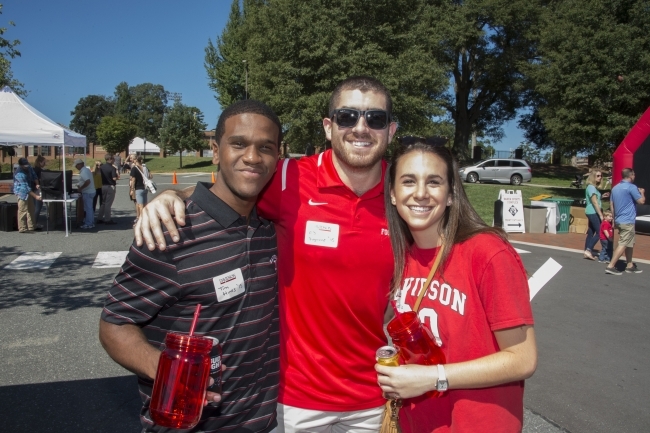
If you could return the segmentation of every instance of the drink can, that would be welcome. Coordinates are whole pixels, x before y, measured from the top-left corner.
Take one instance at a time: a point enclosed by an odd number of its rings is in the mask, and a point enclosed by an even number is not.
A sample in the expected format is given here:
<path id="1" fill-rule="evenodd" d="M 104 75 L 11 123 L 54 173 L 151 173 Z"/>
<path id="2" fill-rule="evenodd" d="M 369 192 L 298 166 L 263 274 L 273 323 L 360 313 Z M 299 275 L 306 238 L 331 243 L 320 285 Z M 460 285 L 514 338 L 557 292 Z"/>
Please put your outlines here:
<path id="1" fill-rule="evenodd" d="M 376 352 L 376 359 L 378 364 L 386 366 L 399 366 L 399 351 L 395 347 L 391 346 L 381 346 Z"/>
<path id="2" fill-rule="evenodd" d="M 217 393 L 221 393 L 222 389 L 222 372 L 221 368 L 222 362 L 222 348 L 218 338 L 212 337 L 205 337 L 212 340 L 213 342 L 212 348 L 210 354 L 210 375 L 214 380 L 214 384 L 210 387 L 208 389 L 213 392 Z"/>

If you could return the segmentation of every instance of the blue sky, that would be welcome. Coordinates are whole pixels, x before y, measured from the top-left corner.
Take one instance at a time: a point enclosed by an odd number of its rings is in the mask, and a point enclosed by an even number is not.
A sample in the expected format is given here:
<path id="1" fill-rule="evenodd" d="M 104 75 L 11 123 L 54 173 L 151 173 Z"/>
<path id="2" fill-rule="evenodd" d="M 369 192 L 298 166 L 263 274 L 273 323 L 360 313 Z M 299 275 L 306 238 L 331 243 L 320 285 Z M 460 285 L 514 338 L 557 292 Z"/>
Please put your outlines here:
<path id="1" fill-rule="evenodd" d="M 81 98 L 91 94 L 112 95 L 117 84 L 125 80 L 130 86 L 148 82 L 163 85 L 167 91 L 182 93 L 182 103 L 200 108 L 210 129 L 215 127 L 220 108 L 208 83 L 204 65 L 204 51 L 209 39 L 214 40 L 220 35 L 228 17 L 231 0 L 194 0 L 186 1 L 156 0 L 115 0 L 107 1 L 83 0 L 1 0 L 3 4 L 0 27 L 6 27 L 9 20 L 14 21 L 17 26 L 8 28 L 4 36 L 9 39 L 19 39 L 22 57 L 12 60 L 13 77 L 24 83 L 29 93 L 27 102 L 55 121 L 68 125 L 71 119 L 70 113 Z M 514 121 L 505 127 L 506 137 L 494 146 L 499 150 L 517 146 L 523 138 Z"/>

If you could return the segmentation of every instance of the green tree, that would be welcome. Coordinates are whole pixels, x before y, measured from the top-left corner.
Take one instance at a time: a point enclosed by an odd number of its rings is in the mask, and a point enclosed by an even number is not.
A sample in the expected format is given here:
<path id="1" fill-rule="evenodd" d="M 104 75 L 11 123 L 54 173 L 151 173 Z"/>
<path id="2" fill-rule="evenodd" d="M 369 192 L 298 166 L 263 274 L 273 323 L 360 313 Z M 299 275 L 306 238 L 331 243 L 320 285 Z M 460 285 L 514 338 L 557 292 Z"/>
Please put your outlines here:
<path id="1" fill-rule="evenodd" d="M 477 143 L 476 145 L 482 148 L 482 157 L 485 158 L 490 158 L 495 156 L 496 152 L 496 148 L 492 145 L 490 140 L 486 138 L 481 136 L 477 136 Z"/>
<path id="2" fill-rule="evenodd" d="M 247 33 L 242 30 L 244 18 L 240 8 L 240 2 L 236 0 L 232 2 L 229 18 L 221 36 L 217 37 L 215 46 L 210 39 L 205 50 L 205 61 L 204 66 L 207 72 L 209 81 L 209 87 L 216 93 L 215 97 L 219 103 L 224 108 L 235 102 L 246 98 L 246 72 L 247 64 L 245 56 L 245 50 L 247 38 Z"/>
<path id="3" fill-rule="evenodd" d="M 70 114 L 74 117 L 70 123 L 70 128 L 76 132 L 86 135 L 88 146 L 91 143 L 98 143 L 96 131 L 99 124 L 104 116 L 109 116 L 113 114 L 115 104 L 112 98 L 101 95 L 89 95 L 79 100 L 74 110 Z"/>
<path id="4" fill-rule="evenodd" d="M 126 119 L 120 116 L 104 116 L 97 127 L 96 132 L 99 142 L 107 152 L 115 154 L 127 150 L 131 141 L 137 134 L 137 128 Z"/>
<path id="5" fill-rule="evenodd" d="M 531 111 L 519 123 L 527 131 L 526 138 L 540 147 L 552 147 L 566 155 L 582 152 L 590 153 L 605 160 L 611 159 L 611 153 L 650 104 L 650 10 L 646 0 L 576 0 L 569 2 L 555 0 L 549 1 L 536 35 L 538 40 L 536 58 L 527 71 L 532 91 L 529 97 Z"/>
<path id="6" fill-rule="evenodd" d="M 21 56 L 21 54 L 16 47 L 20 44 L 20 40 L 12 40 L 6 39 L 3 35 L 7 32 L 7 27 L 0 27 L 0 88 L 1 88 L 7 85 L 11 87 L 13 91 L 21 97 L 25 97 L 27 94 L 22 83 L 13 78 L 13 73 L 11 67 L 11 59 Z M 14 21 L 9 21 L 8 26 L 15 26 Z M 2 13 L 2 4 L 0 4 L 0 16 Z"/>
<path id="7" fill-rule="evenodd" d="M 308 146 L 325 144 L 321 118 L 328 116 L 328 99 L 337 83 L 352 75 L 369 75 L 377 77 L 390 89 L 394 99 L 393 115 L 400 125 L 400 134 L 427 134 L 441 133 L 432 118 L 443 114 L 437 99 L 447 86 L 446 77 L 422 38 L 420 19 L 424 6 L 424 0 L 314 0 L 307 2 L 296 0 L 243 0 L 243 10 L 234 1 L 228 24 L 214 46 L 210 41 L 206 49 L 205 64 L 211 88 L 217 92 L 222 107 L 243 97 L 247 70 L 249 96 L 264 101 L 278 114 L 287 132 L 285 139 L 294 151 L 304 150 Z"/>
<path id="8" fill-rule="evenodd" d="M 522 149 L 522 158 L 530 162 L 535 163 L 544 162 L 539 147 L 525 141 L 520 143 L 521 144 L 517 147 Z"/>
<path id="9" fill-rule="evenodd" d="M 461 157 L 469 155 L 469 141 L 473 131 L 497 139 L 503 137 L 502 125 L 516 116 L 516 110 L 522 106 L 524 77 L 522 68 L 531 59 L 534 52 L 529 30 L 536 25 L 541 8 L 538 0 L 472 0 L 468 1 L 429 1 L 421 18 L 423 28 L 421 33 L 427 41 L 427 46 L 439 63 L 444 67 L 450 83 L 442 104 L 455 124 L 453 151 Z"/>
<path id="10" fill-rule="evenodd" d="M 182 168 L 182 152 L 186 150 L 192 150 L 196 151 L 205 148 L 204 136 L 203 132 L 207 126 L 204 121 L 203 113 L 196 107 L 187 106 L 177 101 L 168 111 L 165 115 L 160 133 L 160 144 L 168 151 L 172 153 L 180 152 L 180 168 Z"/>
<path id="11" fill-rule="evenodd" d="M 149 83 L 145 83 L 134 86 L 129 86 L 125 81 L 116 86 L 115 93 L 115 114 L 123 117 L 137 127 L 137 135 L 152 141 L 158 140 L 158 132 L 162 125 L 164 113 L 167 107 L 167 93 L 162 85 L 157 85 Z"/>

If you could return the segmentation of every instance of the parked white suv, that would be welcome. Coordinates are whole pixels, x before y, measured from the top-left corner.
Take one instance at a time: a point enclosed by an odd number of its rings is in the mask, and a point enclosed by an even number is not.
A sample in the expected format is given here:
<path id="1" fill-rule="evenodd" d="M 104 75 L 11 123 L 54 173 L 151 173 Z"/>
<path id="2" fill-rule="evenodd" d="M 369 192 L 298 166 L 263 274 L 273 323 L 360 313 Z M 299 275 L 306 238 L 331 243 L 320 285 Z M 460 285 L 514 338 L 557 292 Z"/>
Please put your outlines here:
<path id="1" fill-rule="evenodd" d="M 480 182 L 490 182 L 509 183 L 513 185 L 519 185 L 523 182 L 530 182 L 532 178 L 532 170 L 526 161 L 519 159 L 497 159 L 482 160 L 474 165 L 461 168 L 459 172 L 461 179 L 471 183 Z"/>

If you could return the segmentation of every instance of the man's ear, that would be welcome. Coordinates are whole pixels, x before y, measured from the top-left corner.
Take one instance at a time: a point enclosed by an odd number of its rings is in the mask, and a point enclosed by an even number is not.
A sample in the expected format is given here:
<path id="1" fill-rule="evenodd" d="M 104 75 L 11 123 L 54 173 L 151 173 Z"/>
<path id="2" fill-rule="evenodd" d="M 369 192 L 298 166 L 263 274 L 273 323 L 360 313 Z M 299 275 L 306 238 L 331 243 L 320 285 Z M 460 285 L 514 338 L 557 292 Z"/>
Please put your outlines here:
<path id="1" fill-rule="evenodd" d="M 325 132 L 326 138 L 329 141 L 331 141 L 332 125 L 332 120 L 329 118 L 323 118 L 322 124 Z"/>
<path id="2" fill-rule="evenodd" d="M 213 154 L 212 161 L 214 165 L 218 165 L 219 163 L 219 147 L 218 143 L 214 142 L 212 144 L 212 148 Z"/>
<path id="3" fill-rule="evenodd" d="M 389 138 L 388 140 L 389 144 L 392 140 L 397 130 L 398 126 L 399 125 L 395 122 L 391 122 L 389 126 Z"/>

